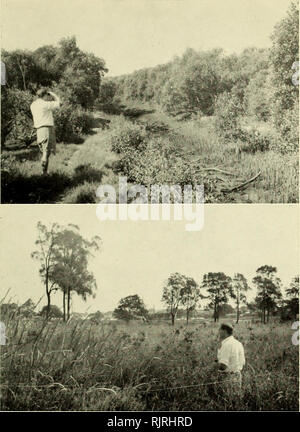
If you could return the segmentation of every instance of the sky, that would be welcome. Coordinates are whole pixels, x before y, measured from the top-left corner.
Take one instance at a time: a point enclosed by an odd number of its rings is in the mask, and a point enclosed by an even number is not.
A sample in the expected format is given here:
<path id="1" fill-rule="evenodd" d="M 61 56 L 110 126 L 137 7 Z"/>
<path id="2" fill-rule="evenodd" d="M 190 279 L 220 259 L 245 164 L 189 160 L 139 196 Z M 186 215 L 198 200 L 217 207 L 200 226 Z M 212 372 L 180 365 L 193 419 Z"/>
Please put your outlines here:
<path id="1" fill-rule="evenodd" d="M 109 70 L 109 75 L 113 76 L 131 72 L 138 69 L 168 62 L 176 55 L 180 55 L 189 47 L 198 50 L 206 50 L 214 48 L 223 48 L 225 53 L 240 52 L 245 48 L 251 46 L 262 48 L 270 46 L 270 36 L 276 23 L 285 16 L 291 0 L 111 0 L 1 0 L 2 11 L 1 32 L 2 47 L 8 50 L 17 49 L 26 49 L 33 50 L 43 45 L 56 45 L 61 38 L 75 35 L 79 47 L 104 59 Z"/>
<path id="2" fill-rule="evenodd" d="M 266 264 L 276 266 L 284 286 L 288 285 L 292 279 L 299 271 L 299 211 L 296 205 L 205 205 L 204 228 L 199 232 L 190 232 L 185 230 L 185 221 L 100 221 L 96 216 L 96 205 L 0 205 L 0 272 L 1 276 L 0 301 L 10 287 L 7 299 L 20 304 L 30 298 L 36 302 L 43 296 L 38 309 L 45 304 L 44 288 L 39 277 L 39 264 L 30 257 L 37 235 L 36 225 L 39 220 L 48 226 L 55 221 L 62 225 L 70 223 L 79 225 L 81 234 L 87 238 L 97 235 L 102 239 L 101 251 L 97 252 L 89 265 L 89 269 L 94 273 L 98 286 L 95 299 L 89 299 L 86 303 L 74 295 L 73 304 L 73 312 L 94 312 L 98 310 L 105 312 L 113 310 L 121 298 L 138 293 L 148 308 L 162 309 L 161 297 L 164 283 L 172 272 L 178 272 L 194 278 L 200 284 L 204 274 L 208 272 L 223 272 L 231 277 L 236 272 L 244 274 L 250 284 L 257 268 Z M 61 294 L 56 294 L 53 298 L 53 303 L 61 307 Z M 254 297 L 254 292 L 250 295 L 249 300 Z"/>

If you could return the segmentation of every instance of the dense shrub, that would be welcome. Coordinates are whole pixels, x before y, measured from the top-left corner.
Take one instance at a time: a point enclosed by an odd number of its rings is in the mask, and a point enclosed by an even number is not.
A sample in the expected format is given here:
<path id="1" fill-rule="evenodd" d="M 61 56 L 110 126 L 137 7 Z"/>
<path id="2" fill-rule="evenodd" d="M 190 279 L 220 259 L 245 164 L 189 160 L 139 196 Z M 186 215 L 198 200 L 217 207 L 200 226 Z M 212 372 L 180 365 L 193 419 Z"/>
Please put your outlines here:
<path id="1" fill-rule="evenodd" d="M 238 138 L 240 127 L 241 121 L 241 117 L 243 113 L 243 108 L 240 101 L 238 97 L 234 95 L 227 92 L 223 92 L 215 101 L 214 116 L 214 122 L 215 130 L 219 136 L 227 140 Z"/>
<path id="2" fill-rule="evenodd" d="M 296 102 L 293 107 L 294 108 L 282 111 L 279 106 L 279 104 L 275 104 L 272 113 L 272 119 L 275 127 L 278 131 L 279 135 L 279 139 L 273 144 L 272 148 L 276 151 L 283 153 L 287 153 L 294 152 L 298 151 L 299 147 L 299 102 Z"/>
<path id="3" fill-rule="evenodd" d="M 33 97 L 30 92 L 16 89 L 8 89 L 4 87 L 1 93 L 1 142 L 3 145 L 6 141 L 13 142 L 22 142 L 29 145 L 32 140 L 33 134 L 33 123 L 29 105 L 33 102 Z"/>
<path id="4" fill-rule="evenodd" d="M 125 153 L 132 150 L 143 151 L 146 147 L 146 142 L 145 144 L 146 134 L 145 127 L 141 125 L 132 123 L 121 117 L 114 125 L 114 129 L 110 136 L 111 142 L 111 149 L 117 153 Z"/>
<path id="5" fill-rule="evenodd" d="M 87 181 L 84 182 L 84 183 L 77 186 L 71 189 L 65 196 L 63 200 L 63 202 L 73 204 L 77 204 L 96 203 L 96 191 L 99 186 L 100 182 L 99 183 L 93 182 L 91 183 Z"/>
<path id="6" fill-rule="evenodd" d="M 58 142 L 71 142 L 78 139 L 83 134 L 88 134 L 93 126 L 93 118 L 91 114 L 87 111 L 78 106 L 75 106 L 68 103 L 65 103 L 57 110 L 54 113 L 56 132 L 56 138 Z"/>
<path id="7" fill-rule="evenodd" d="M 116 168 L 128 177 L 129 181 L 135 180 L 132 176 L 132 168 L 137 162 L 138 153 L 145 151 L 147 145 L 146 140 L 147 135 L 146 132 L 145 127 L 131 122 L 121 117 L 115 124 L 115 126 L 110 136 L 111 149 L 121 156 L 117 164 Z"/>
<path id="8" fill-rule="evenodd" d="M 251 130 L 240 129 L 237 134 L 238 137 L 241 142 L 241 150 L 248 153 L 254 153 L 258 151 L 264 151 L 269 150 L 273 142 L 274 136 L 269 133 L 264 133 L 254 128 L 249 129 Z"/>
<path id="9" fill-rule="evenodd" d="M 251 79 L 246 89 L 245 94 L 245 99 L 247 110 L 247 114 L 254 117 L 259 120 L 266 121 L 269 119 L 271 113 L 272 99 L 274 91 L 273 87 L 271 83 L 271 76 L 270 72 L 266 69 L 259 72 L 255 77 Z"/>
<path id="10" fill-rule="evenodd" d="M 30 106 L 35 97 L 29 92 L 16 89 L 8 89 L 4 88 L 1 94 L 1 103 L 2 107 L 1 114 L 1 140 L 2 144 L 8 142 L 30 144 L 35 138 L 35 134 Z M 58 109 L 54 113 L 56 132 L 56 137 L 58 142 L 64 141 L 69 142 L 76 140 L 83 134 L 88 134 L 93 126 L 93 117 L 89 112 L 78 106 L 65 103 Z"/>

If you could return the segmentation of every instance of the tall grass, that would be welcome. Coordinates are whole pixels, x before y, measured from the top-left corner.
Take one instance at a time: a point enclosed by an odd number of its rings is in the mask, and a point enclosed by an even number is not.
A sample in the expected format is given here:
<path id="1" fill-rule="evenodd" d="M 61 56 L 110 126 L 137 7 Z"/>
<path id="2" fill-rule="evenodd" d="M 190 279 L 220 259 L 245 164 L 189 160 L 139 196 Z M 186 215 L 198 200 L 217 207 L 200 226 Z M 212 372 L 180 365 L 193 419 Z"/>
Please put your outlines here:
<path id="1" fill-rule="evenodd" d="M 86 321 L 71 321 L 66 324 L 59 321 L 46 322 L 41 319 L 1 317 L 7 328 L 7 345 L 1 347 L 1 410 L 184 410 L 298 410 L 298 348 L 291 343 L 291 331 L 289 326 L 280 324 L 264 326 L 256 323 L 252 329 L 241 323 L 237 329 L 237 338 L 244 344 L 247 361 L 243 376 L 243 397 L 239 400 L 228 400 L 220 395 L 212 368 L 216 357 L 217 341 L 217 328 L 212 322 L 206 329 L 194 323 L 188 327 L 178 326 L 174 329 L 166 323 L 149 325 L 140 323 L 124 324 L 110 322 L 97 324 Z"/>

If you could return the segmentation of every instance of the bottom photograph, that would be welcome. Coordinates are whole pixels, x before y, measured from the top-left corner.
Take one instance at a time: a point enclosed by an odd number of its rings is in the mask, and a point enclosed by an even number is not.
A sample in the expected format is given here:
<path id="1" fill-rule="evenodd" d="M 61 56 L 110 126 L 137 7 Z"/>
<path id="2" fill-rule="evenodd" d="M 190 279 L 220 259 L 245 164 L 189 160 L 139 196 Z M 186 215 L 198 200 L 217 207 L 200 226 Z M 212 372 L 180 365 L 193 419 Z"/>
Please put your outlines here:
<path id="1" fill-rule="evenodd" d="M 1 411 L 299 411 L 299 230 L 297 205 L 205 205 L 204 222 L 198 231 L 187 231 L 185 220 L 100 220 L 96 205 L 1 205 L 0 210 L 1 243 L 0 344 L 1 368 L 0 383 Z"/>

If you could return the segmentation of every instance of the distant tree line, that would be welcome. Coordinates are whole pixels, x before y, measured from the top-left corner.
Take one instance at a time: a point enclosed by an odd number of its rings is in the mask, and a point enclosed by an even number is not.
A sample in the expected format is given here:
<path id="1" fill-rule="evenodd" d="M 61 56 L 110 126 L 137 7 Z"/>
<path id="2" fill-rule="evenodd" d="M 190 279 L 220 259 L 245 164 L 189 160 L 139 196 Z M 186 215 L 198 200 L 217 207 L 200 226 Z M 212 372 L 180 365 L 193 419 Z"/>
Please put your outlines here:
<path id="1" fill-rule="evenodd" d="M 240 130 L 240 117 L 247 115 L 261 121 L 271 121 L 283 141 L 277 143 L 274 148 L 283 152 L 298 151 L 298 119 L 299 99 L 298 88 L 293 77 L 299 69 L 299 26 L 299 10 L 297 2 L 292 2 L 285 17 L 275 27 L 271 36 L 271 49 L 246 48 L 241 54 L 225 55 L 222 49 L 215 49 L 208 51 L 197 51 L 189 47 L 181 57 L 176 57 L 170 62 L 150 68 L 145 68 L 126 75 L 103 80 L 98 101 L 103 104 L 123 102 L 140 102 L 149 104 L 171 115 L 192 114 L 199 116 L 216 116 L 216 131 L 224 138 L 248 139 L 252 137 L 244 137 L 245 131 Z"/>
<path id="2" fill-rule="evenodd" d="M 211 316 L 215 322 L 228 314 L 236 316 L 236 323 L 238 323 L 241 315 L 247 313 L 259 316 L 262 323 L 267 324 L 271 316 L 276 316 L 282 321 L 298 319 L 299 307 L 299 275 L 295 276 L 287 287 L 283 291 L 281 281 L 277 274 L 276 267 L 265 265 L 257 269 L 256 274 L 252 281 L 257 290 L 257 294 L 252 302 L 247 301 L 247 293 L 250 288 L 246 279 L 242 274 L 236 273 L 232 279 L 221 272 L 205 274 L 200 285 L 195 282 L 193 278 L 187 277 L 179 273 L 172 273 L 164 285 L 162 301 L 167 305 L 166 311 L 154 312 L 147 309 L 142 299 L 136 294 L 122 298 L 113 312 L 113 318 L 127 322 L 134 320 L 148 322 L 171 319 L 171 325 L 175 324 L 176 319 L 185 317 L 187 325 L 191 316 L 196 317 Z M 60 318 L 66 321 L 70 318 L 70 301 L 72 294 L 76 293 L 84 299 L 93 294 L 91 282 L 93 278 L 91 273 L 87 277 L 76 279 L 74 273 L 82 267 L 75 266 L 65 267 L 67 260 L 61 266 L 60 272 L 54 279 L 50 276 L 50 280 L 56 280 L 56 285 L 51 284 L 53 290 L 47 288 L 46 275 L 44 258 L 41 259 L 40 273 L 46 290 L 47 304 L 37 313 L 37 305 L 30 299 L 20 306 L 15 303 L 1 303 L 0 308 L 0 314 L 3 316 L 31 318 L 35 316 L 40 316 L 46 319 Z M 61 290 L 63 300 L 63 310 L 50 302 L 53 291 Z M 99 310 L 84 317 L 97 325 L 106 317 Z M 198 312 L 202 299 L 210 300 L 205 308 Z M 66 257 L 70 258 L 68 245 L 65 249 Z M 49 276 L 55 269 L 55 263 L 49 271 Z M 235 307 L 228 303 L 231 299 L 235 302 Z M 82 318 L 82 314 L 73 313 L 72 315 Z M 75 253 L 74 257 L 75 261 L 81 256 Z M 63 237 L 68 236 L 67 231 Z"/>
<path id="3" fill-rule="evenodd" d="M 274 315 L 279 314 L 282 319 L 296 319 L 299 306 L 299 276 L 295 276 L 290 285 L 285 291 L 285 297 L 283 298 L 281 287 L 281 280 L 277 275 L 277 271 L 276 267 L 265 265 L 257 269 L 256 274 L 252 281 L 257 291 L 257 295 L 252 303 L 247 303 L 247 291 L 251 290 L 246 279 L 242 274 L 236 273 L 233 278 L 230 277 L 221 272 L 204 274 L 202 283 L 199 287 L 195 281 L 191 284 L 191 279 L 178 273 L 171 274 L 163 290 L 162 301 L 166 304 L 170 314 L 172 325 L 174 324 L 180 305 L 187 305 L 187 324 L 189 313 L 194 310 L 201 299 L 209 299 L 208 308 L 213 311 L 213 318 L 215 322 L 219 320 L 220 315 L 223 315 L 225 307 L 231 298 L 235 303 L 236 319 L 236 323 L 239 323 L 241 307 L 246 306 L 250 311 L 259 312 L 262 323 L 267 323 L 271 314 Z"/>
<path id="4" fill-rule="evenodd" d="M 276 267 L 265 265 L 258 268 L 252 281 L 257 293 L 253 302 L 249 303 L 247 299 L 247 292 L 251 289 L 244 275 L 236 272 L 232 278 L 220 272 L 205 274 L 200 285 L 192 278 L 178 273 L 171 274 L 165 284 L 163 291 L 162 301 L 167 307 L 167 311 L 150 314 L 141 298 L 137 295 L 131 295 L 121 299 L 118 306 L 113 312 L 113 316 L 118 319 L 127 321 L 134 320 L 141 320 L 145 321 L 161 319 L 165 320 L 169 316 L 171 321 L 174 326 L 176 318 L 185 316 L 187 325 L 191 314 L 196 311 L 203 299 L 209 300 L 206 309 L 212 312 L 212 317 L 216 323 L 220 317 L 230 313 L 236 313 L 236 323 L 238 323 L 242 312 L 248 311 L 259 315 L 262 323 L 266 324 L 273 315 L 279 316 L 282 320 L 297 319 L 299 304 L 299 276 L 295 276 L 288 287 L 282 292 L 281 281 L 277 274 Z M 235 309 L 228 303 L 231 299 L 235 304 Z"/>

